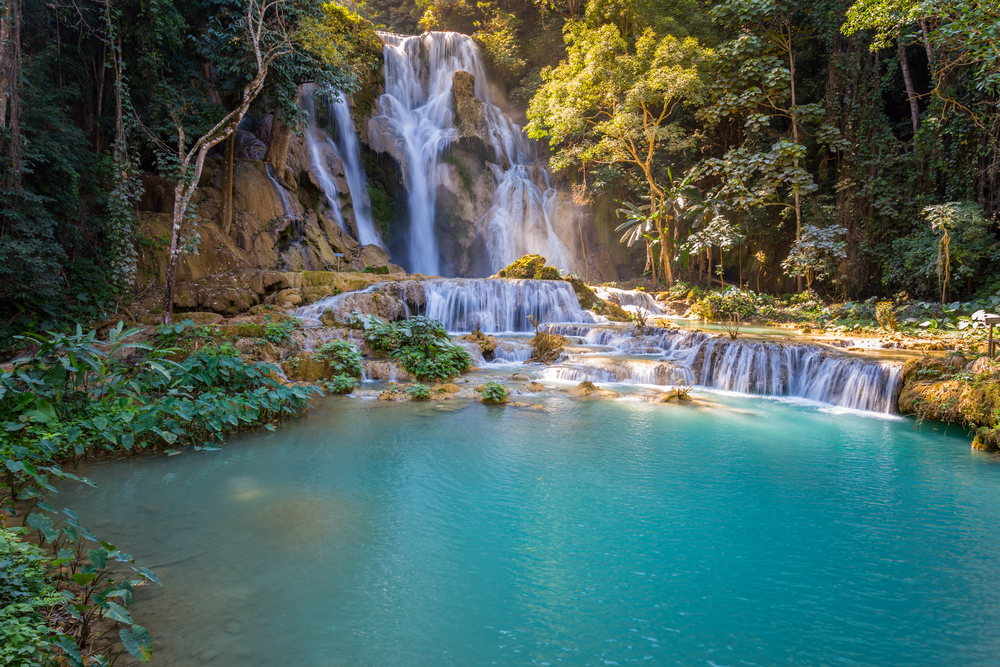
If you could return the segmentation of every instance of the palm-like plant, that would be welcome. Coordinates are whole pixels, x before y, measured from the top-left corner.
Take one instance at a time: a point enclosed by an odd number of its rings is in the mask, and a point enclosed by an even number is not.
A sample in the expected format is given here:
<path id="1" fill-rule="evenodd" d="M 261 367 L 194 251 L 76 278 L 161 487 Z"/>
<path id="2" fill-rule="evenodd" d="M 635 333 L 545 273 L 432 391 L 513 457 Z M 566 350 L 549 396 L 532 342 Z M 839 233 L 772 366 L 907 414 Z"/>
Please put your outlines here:
<path id="1" fill-rule="evenodd" d="M 637 206 L 629 202 L 621 202 L 624 207 L 616 210 L 616 216 L 626 218 L 625 222 L 616 227 L 616 231 L 625 231 L 620 241 L 630 247 L 644 238 L 646 245 L 646 256 L 647 262 L 643 272 L 651 268 L 654 284 L 657 283 L 656 265 L 652 247 L 660 242 L 657 233 L 656 214 L 650 215 L 650 205 Z"/>

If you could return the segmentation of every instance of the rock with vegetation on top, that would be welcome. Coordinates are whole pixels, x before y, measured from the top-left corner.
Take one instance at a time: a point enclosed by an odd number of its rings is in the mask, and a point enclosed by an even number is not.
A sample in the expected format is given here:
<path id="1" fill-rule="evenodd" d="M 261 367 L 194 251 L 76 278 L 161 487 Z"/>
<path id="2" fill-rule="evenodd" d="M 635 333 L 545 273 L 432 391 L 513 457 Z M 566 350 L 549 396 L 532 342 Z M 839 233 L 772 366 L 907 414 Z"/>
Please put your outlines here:
<path id="1" fill-rule="evenodd" d="M 1000 451 L 1000 428 L 988 428 L 982 427 L 977 430 L 976 435 L 972 443 L 972 449 L 990 452 L 996 452 Z"/>
<path id="2" fill-rule="evenodd" d="M 969 378 L 961 368 L 956 368 L 940 358 L 924 358 L 909 361 L 904 368 L 898 407 L 900 413 L 917 415 L 924 418 L 981 427 L 997 428 L 997 415 L 1000 410 L 1000 384 L 986 363 L 979 366 L 984 370 Z"/>
<path id="3" fill-rule="evenodd" d="M 502 278 L 519 279 L 535 279 L 537 275 L 544 268 L 546 262 L 545 258 L 536 254 L 528 254 L 513 262 L 496 274 L 496 277 Z"/>
<path id="4" fill-rule="evenodd" d="M 479 348 L 480 352 L 485 360 L 489 361 L 494 358 L 497 345 L 496 339 L 492 336 L 488 336 L 480 331 L 475 331 L 462 337 L 460 339 L 475 343 Z"/>
<path id="5" fill-rule="evenodd" d="M 532 357 L 527 361 L 548 364 L 556 362 L 564 350 L 564 346 L 569 344 L 569 340 L 565 336 L 549 333 L 540 329 L 531 340 L 532 348 Z"/>

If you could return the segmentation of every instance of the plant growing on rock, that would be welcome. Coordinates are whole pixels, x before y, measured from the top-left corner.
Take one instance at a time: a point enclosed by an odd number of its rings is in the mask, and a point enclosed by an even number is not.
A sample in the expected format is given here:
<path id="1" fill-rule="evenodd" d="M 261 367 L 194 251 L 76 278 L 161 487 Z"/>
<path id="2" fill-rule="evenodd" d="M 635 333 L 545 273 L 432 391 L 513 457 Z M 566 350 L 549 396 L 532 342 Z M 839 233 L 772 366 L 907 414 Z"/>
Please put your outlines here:
<path id="1" fill-rule="evenodd" d="M 361 353 L 353 344 L 345 340 L 338 340 L 325 343 L 319 347 L 315 354 L 315 360 L 326 361 L 335 375 L 344 375 L 356 378 L 360 376 L 364 370 Z"/>
<path id="2" fill-rule="evenodd" d="M 364 330 L 365 338 L 374 349 L 386 351 L 419 379 L 444 380 L 459 374 L 471 366 L 472 358 L 465 349 L 452 343 L 449 335 L 440 321 L 422 316 L 417 316 L 403 322 L 387 323 L 376 316 L 356 316 L 351 320 Z"/>
<path id="3" fill-rule="evenodd" d="M 415 400 L 428 400 L 430 397 L 430 388 L 426 385 L 419 383 L 414 383 L 406 388 L 406 392 Z"/>
<path id="4" fill-rule="evenodd" d="M 355 377 L 349 375 L 339 374 L 321 382 L 322 389 L 334 394 L 346 394 L 350 393 L 358 386 L 359 382 Z"/>
<path id="5" fill-rule="evenodd" d="M 502 404 L 508 402 L 508 394 L 506 388 L 502 383 L 495 381 L 490 381 L 475 390 L 480 394 L 480 401 L 487 404 Z"/>

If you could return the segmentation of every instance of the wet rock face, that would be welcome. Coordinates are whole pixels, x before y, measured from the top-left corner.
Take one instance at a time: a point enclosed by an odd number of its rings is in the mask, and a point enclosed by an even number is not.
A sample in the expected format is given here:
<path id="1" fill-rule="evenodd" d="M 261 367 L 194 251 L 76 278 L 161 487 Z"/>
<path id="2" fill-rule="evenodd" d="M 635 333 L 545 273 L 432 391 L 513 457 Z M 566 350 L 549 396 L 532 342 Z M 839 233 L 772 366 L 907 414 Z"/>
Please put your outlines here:
<path id="1" fill-rule="evenodd" d="M 492 336 L 488 336 L 479 331 L 475 331 L 465 336 L 460 339 L 475 343 L 479 348 L 481 354 L 486 361 L 493 361 L 497 346 L 497 340 Z"/>

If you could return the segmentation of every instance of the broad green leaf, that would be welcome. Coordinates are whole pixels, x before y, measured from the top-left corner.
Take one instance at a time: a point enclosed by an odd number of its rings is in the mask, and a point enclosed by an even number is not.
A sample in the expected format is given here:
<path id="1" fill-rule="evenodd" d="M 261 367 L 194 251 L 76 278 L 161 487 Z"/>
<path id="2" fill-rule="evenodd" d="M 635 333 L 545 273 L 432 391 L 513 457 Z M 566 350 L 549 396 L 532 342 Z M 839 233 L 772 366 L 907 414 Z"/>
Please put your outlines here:
<path id="1" fill-rule="evenodd" d="M 128 611 L 122 606 L 110 601 L 106 601 L 105 616 L 110 619 L 131 625 L 133 621 Z"/>

